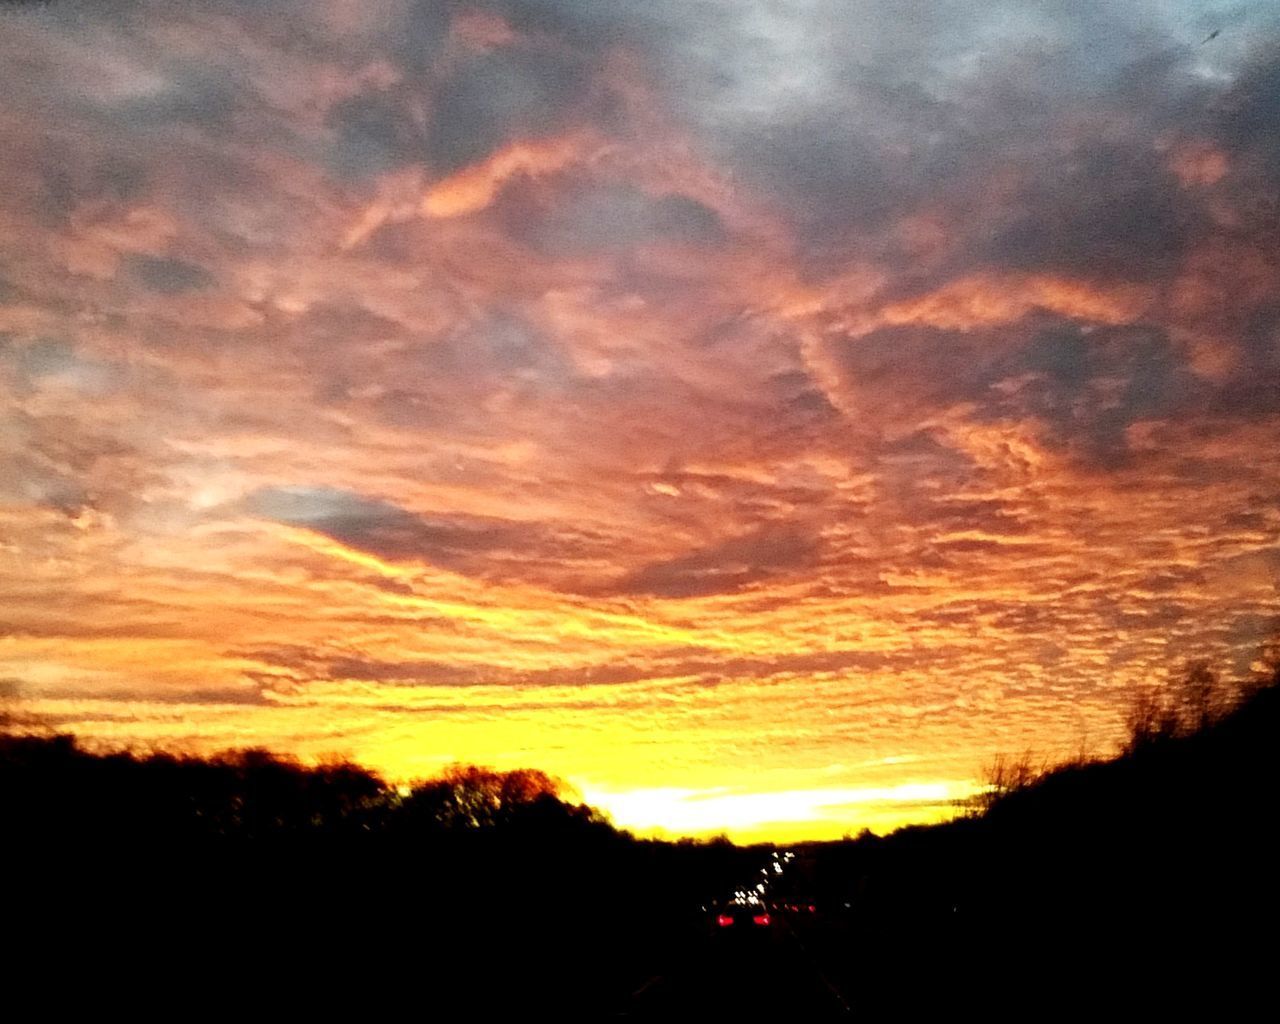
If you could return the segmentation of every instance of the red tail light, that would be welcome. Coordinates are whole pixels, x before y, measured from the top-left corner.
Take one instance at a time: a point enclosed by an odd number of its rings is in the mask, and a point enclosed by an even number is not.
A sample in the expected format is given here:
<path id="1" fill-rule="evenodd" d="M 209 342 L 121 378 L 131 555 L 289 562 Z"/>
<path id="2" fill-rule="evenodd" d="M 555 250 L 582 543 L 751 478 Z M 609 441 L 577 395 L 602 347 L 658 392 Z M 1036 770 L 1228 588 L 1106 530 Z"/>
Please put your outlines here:
<path id="1" fill-rule="evenodd" d="M 732 926 L 734 922 L 733 916 L 722 914 L 717 917 L 717 922 L 720 927 L 725 927 Z"/>
<path id="2" fill-rule="evenodd" d="M 761 914 L 755 915 L 753 919 L 755 924 L 761 926 L 766 926 L 770 924 L 770 916 L 767 914 Z"/>

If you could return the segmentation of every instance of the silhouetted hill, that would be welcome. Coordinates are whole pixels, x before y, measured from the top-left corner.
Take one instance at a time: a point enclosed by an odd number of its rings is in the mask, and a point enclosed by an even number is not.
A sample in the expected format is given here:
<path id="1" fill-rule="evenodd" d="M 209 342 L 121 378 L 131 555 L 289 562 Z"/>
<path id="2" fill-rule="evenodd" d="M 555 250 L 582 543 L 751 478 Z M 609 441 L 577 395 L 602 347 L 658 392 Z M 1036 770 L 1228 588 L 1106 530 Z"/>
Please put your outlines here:
<path id="1" fill-rule="evenodd" d="M 1109 761 L 1070 764 L 1042 774 L 1028 773 L 979 813 L 937 826 L 809 848 L 816 892 L 834 912 L 825 919 L 829 969 L 859 995 L 860 1008 L 874 1016 L 967 1009 L 1002 1016 L 1130 1012 L 1143 1013 L 1210 1009 L 1270 996 L 1278 887 L 1275 795 L 1280 778 L 1280 678 L 1272 677 L 1237 706 L 1183 728 L 1171 726 L 1132 736 L 1125 753 Z"/>

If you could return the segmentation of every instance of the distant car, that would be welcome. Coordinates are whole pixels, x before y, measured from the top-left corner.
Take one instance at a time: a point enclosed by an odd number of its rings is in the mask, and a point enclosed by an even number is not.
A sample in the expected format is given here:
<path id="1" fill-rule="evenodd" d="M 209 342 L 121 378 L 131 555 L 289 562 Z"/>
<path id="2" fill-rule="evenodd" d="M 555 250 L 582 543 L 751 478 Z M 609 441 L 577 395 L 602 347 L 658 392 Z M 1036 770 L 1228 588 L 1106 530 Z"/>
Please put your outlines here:
<path id="1" fill-rule="evenodd" d="M 716 929 L 722 932 L 742 933 L 765 929 L 773 922 L 769 908 L 761 904 L 740 903 L 736 902 L 722 906 L 715 911 L 714 918 Z"/>

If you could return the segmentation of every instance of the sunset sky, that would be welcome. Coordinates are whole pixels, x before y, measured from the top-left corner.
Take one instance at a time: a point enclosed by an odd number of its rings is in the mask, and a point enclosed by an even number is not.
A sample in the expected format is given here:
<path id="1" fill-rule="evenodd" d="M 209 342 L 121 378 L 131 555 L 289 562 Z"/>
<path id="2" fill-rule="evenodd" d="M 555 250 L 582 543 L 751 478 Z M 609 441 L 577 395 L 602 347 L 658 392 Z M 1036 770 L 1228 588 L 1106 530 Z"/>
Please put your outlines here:
<path id="1" fill-rule="evenodd" d="M 458 761 L 553 772 L 628 828 L 788 841 L 939 818 L 971 791 L 993 755 L 1114 750 L 1128 691 L 1204 656 L 1228 674 L 1244 671 L 1280 617 L 1280 5 L 1156 0 L 492 0 L 58 0 L 0 9 L 0 698 L 32 718 L 96 741 L 204 751 L 257 744 L 309 758 L 339 753 L 405 781 Z"/>

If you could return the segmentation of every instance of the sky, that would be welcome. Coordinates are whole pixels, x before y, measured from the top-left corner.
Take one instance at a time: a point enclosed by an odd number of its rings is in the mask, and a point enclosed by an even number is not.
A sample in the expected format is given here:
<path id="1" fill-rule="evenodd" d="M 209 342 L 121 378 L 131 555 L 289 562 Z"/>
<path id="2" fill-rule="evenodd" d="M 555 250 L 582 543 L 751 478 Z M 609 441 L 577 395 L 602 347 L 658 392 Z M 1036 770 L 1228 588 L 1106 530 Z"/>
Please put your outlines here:
<path id="1" fill-rule="evenodd" d="M 1280 5 L 1158 0 L 731 0 L 57 0 L 0 9 L 0 698 L 32 718 L 100 744 L 207 752 L 255 744 L 304 757 L 350 756 L 398 781 L 428 776 L 455 762 L 544 769 L 638 832 L 792 841 L 948 817 L 998 753 L 1053 758 L 1115 749 L 1128 695 L 1200 658 L 1238 675 L 1280 623 Z"/>

